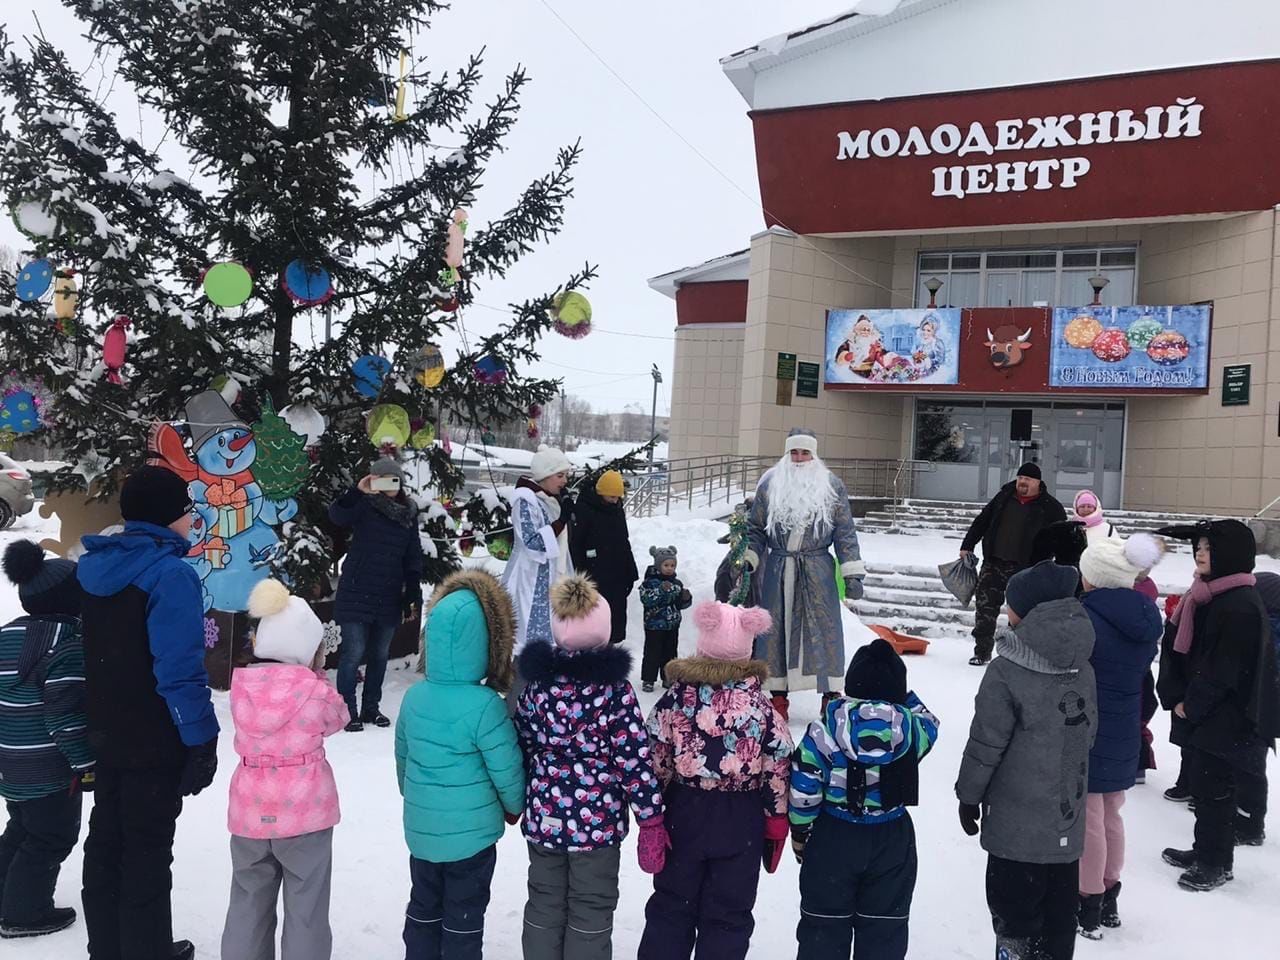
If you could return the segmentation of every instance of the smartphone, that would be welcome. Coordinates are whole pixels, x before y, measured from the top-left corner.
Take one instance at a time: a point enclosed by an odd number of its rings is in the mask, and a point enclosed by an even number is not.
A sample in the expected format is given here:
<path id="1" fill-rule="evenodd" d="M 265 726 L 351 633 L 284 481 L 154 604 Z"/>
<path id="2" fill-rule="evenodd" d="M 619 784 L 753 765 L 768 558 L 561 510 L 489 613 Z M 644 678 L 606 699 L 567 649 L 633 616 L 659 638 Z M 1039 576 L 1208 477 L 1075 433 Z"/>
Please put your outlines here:
<path id="1" fill-rule="evenodd" d="M 370 484 L 371 490 L 379 492 L 399 491 L 401 485 L 400 478 L 393 476 L 379 476 L 372 479 Z"/>

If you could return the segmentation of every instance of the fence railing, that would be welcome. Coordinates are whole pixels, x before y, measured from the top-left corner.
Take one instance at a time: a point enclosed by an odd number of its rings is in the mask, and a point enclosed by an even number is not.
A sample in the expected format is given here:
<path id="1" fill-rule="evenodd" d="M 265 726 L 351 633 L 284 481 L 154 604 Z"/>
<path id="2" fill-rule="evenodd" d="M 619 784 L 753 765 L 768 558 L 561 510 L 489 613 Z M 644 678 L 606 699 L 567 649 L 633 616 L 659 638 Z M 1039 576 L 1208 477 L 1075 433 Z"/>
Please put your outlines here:
<path id="1" fill-rule="evenodd" d="M 669 515 L 673 508 L 695 509 L 722 503 L 730 507 L 752 492 L 763 474 L 778 461 L 774 456 L 738 456 L 725 454 L 659 462 L 633 477 L 627 500 L 627 511 L 634 516 Z M 882 499 L 895 505 L 913 495 L 916 475 L 931 467 L 926 462 L 911 460 L 839 458 L 822 461 L 844 484 L 851 498 Z"/>

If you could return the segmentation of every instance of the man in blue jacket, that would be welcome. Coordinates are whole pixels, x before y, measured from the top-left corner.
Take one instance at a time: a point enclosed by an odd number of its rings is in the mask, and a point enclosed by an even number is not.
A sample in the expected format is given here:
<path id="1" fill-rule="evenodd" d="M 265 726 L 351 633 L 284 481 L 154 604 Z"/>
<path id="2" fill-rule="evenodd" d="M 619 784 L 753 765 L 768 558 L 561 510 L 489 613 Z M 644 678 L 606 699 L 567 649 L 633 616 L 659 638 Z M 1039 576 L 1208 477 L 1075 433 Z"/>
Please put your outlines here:
<path id="1" fill-rule="evenodd" d="M 185 481 L 162 467 L 145 466 L 126 478 L 119 500 L 126 529 L 116 536 L 86 536 L 78 576 L 84 590 L 83 621 L 89 742 L 97 758 L 95 803 L 85 844 L 83 901 L 91 960 L 187 960 L 195 954 L 190 941 L 173 942 L 170 904 L 172 847 L 183 796 L 195 795 L 211 783 L 215 774 L 218 725 L 211 702 L 204 662 L 202 591 L 195 571 L 186 561 L 192 505 Z"/>

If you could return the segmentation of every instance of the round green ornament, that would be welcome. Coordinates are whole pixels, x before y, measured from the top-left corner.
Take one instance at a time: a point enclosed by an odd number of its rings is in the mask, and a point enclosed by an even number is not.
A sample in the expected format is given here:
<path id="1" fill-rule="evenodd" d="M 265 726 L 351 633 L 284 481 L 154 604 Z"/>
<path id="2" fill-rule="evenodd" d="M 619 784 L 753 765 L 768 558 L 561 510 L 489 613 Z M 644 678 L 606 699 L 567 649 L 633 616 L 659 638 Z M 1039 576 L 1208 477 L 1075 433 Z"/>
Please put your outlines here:
<path id="1" fill-rule="evenodd" d="M 203 279 L 203 288 L 206 295 L 211 302 L 220 307 L 231 308 L 242 305 L 252 294 L 253 278 L 248 269 L 238 262 L 230 261 L 212 265 L 205 273 Z"/>

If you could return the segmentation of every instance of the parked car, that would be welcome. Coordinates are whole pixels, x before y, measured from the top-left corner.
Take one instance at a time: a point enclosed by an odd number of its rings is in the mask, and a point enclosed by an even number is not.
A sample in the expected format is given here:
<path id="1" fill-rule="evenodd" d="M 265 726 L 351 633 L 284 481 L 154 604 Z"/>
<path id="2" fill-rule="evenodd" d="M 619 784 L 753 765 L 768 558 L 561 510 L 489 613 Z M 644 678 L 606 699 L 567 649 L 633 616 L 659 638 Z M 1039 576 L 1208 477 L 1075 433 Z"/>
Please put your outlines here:
<path id="1" fill-rule="evenodd" d="M 25 515 L 32 510 L 34 503 L 31 477 L 20 465 L 7 455 L 0 453 L 0 530 L 9 528 L 19 516 Z"/>

